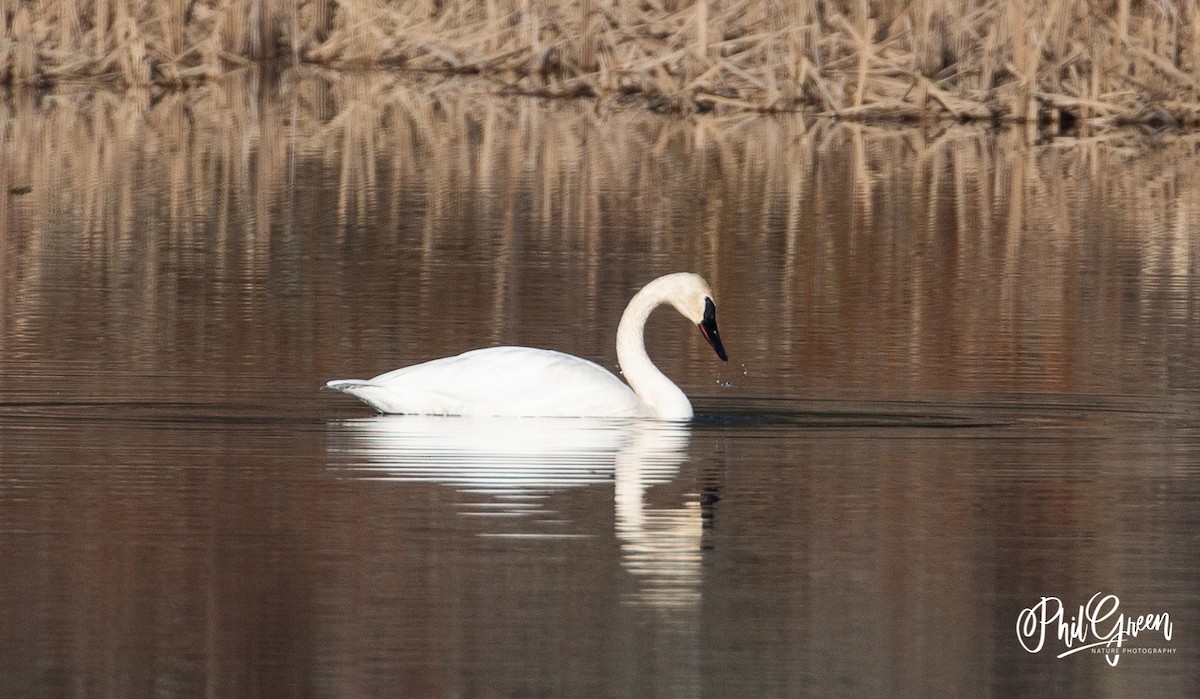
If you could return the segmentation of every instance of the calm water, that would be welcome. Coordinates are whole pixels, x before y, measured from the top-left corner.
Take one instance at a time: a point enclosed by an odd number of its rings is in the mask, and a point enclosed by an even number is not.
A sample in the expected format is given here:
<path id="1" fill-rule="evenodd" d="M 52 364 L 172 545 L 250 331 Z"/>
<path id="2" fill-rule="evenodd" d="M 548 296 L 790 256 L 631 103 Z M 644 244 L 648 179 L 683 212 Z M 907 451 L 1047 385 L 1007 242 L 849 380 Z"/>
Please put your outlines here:
<path id="1" fill-rule="evenodd" d="M 1200 683 L 1200 139 L 1122 133 L 1031 145 L 1018 133 L 965 129 L 895 131 L 782 118 L 670 120 L 600 105 L 497 100 L 445 85 L 405 85 L 374 77 L 335 83 L 291 73 L 271 82 L 249 76 L 180 95 L 14 94 L 0 103 L 0 696 L 959 696 L 1033 694 L 1196 696 Z M 558 348 L 615 368 L 615 325 L 628 296 L 656 274 L 696 270 L 713 284 L 730 364 L 721 366 L 689 323 L 666 311 L 652 317 L 650 354 L 693 398 L 699 417 L 688 426 L 615 421 L 386 418 L 319 385 L 487 345 L 520 344 Z M 1173 628 L 1128 637 L 1116 668 L 1089 650 L 1070 655 L 1052 626 L 1042 651 L 1026 652 L 1017 634 L 1018 616 L 1045 596 L 1061 598 L 1068 618 L 1096 592 L 1118 596 L 1121 614 L 1169 614 Z"/>

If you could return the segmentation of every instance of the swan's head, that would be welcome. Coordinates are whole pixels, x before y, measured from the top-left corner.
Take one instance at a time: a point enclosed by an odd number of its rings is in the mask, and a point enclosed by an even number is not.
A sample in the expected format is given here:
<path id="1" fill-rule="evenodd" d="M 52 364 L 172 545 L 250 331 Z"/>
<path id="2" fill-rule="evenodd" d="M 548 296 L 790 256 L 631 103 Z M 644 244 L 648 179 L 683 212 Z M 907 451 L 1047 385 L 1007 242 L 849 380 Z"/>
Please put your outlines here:
<path id="1" fill-rule="evenodd" d="M 665 299 L 680 313 L 698 326 L 702 334 L 722 361 L 728 360 L 719 334 L 715 316 L 716 310 L 711 289 L 705 280 L 698 275 L 690 273 L 679 273 L 662 277 L 659 281 L 665 283 Z"/>

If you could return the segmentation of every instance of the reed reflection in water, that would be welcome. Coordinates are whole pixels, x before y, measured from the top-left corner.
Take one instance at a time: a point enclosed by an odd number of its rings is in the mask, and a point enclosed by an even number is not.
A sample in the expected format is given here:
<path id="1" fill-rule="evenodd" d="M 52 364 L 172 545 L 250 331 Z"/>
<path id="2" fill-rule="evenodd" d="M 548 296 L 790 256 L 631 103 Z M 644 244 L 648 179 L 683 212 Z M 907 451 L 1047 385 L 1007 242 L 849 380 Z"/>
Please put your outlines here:
<path id="1" fill-rule="evenodd" d="M 937 390 L 1124 393 L 1195 388 L 1200 380 L 1185 348 L 1196 345 L 1195 267 L 1200 185 L 1194 139 L 1180 137 L 1148 151 L 1121 134 L 1061 146 L 1025 147 L 1018 133 L 883 131 L 797 119 L 671 120 L 564 105 L 463 98 L 449 88 L 415 87 L 383 79 L 324 82 L 288 72 L 279 84 L 235 83 L 164 97 L 151 107 L 133 95 L 15 95 L 5 122 L 0 185 L 32 185 L 30 195 L 0 199 L 6 229 L 0 329 L 8 354 L 22 353 L 21 337 L 87 335 L 82 350 L 152 361 L 161 372 L 177 369 L 176 346 L 197 346 L 204 368 L 232 376 L 246 357 L 273 357 L 273 371 L 301 370 L 306 377 L 362 374 L 486 344 L 520 341 L 611 360 L 615 320 L 630 291 L 657 273 L 686 267 L 704 275 L 722 295 L 723 325 L 746 372 L 727 376 L 743 394 L 913 397 Z M 680 353 L 656 353 L 670 375 L 685 375 L 695 338 Z M 338 313 L 337 332 L 314 332 L 323 311 Z M 85 307 L 84 324 L 56 309 Z M 386 327 L 402 314 L 410 325 L 404 334 Z M 137 327 L 135 333 L 108 332 L 101 324 Z M 81 304 L 81 293 L 106 290 Z"/>
<path id="2" fill-rule="evenodd" d="M 0 694 L 202 694 L 464 694 L 699 694 L 885 693 L 893 687 L 926 694 L 1134 691 L 1194 694 L 1198 648 L 1181 640 L 1200 624 L 1196 603 L 1197 438 L 1200 165 L 1195 136 L 1099 133 L 1077 141 L 1030 144 L 1020 134 L 971 128 L 895 131 L 793 118 L 665 119 L 603 105 L 488 99 L 460 80 L 414 84 L 379 75 L 327 81 L 302 69 L 163 94 L 11 93 L 0 105 L 0 192 L 0 219 L 0 533 L 2 624 Z M 705 275 L 718 295 L 730 366 L 716 371 L 700 336 L 676 318 L 649 326 L 650 356 L 691 395 L 701 418 L 684 433 L 639 435 L 638 427 L 567 428 L 562 441 L 595 443 L 547 452 L 549 435 L 508 454 L 495 448 L 520 430 L 447 435 L 419 420 L 369 419 L 360 403 L 316 390 L 329 377 L 361 376 L 494 343 L 552 347 L 615 367 L 615 324 L 628 297 L 647 279 L 684 268 Z M 1178 655 L 1123 658 L 1120 668 L 1025 653 L 1012 637 L 1017 612 L 1046 593 L 1082 601 L 1099 589 L 1119 593 L 1131 611 L 1177 613 Z"/>

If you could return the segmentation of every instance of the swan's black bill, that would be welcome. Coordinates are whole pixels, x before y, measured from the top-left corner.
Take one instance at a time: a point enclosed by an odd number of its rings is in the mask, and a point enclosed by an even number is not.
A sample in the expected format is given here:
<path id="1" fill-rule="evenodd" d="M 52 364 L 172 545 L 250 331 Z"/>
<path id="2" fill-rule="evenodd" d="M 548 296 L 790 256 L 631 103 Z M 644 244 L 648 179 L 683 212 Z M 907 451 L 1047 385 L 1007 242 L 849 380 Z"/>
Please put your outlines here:
<path id="1" fill-rule="evenodd" d="M 705 298 L 705 308 L 703 319 L 699 325 L 700 330 L 705 338 L 713 348 L 719 358 L 723 361 L 727 361 L 728 357 L 723 347 L 719 334 L 715 318 L 715 303 L 709 298 Z"/>

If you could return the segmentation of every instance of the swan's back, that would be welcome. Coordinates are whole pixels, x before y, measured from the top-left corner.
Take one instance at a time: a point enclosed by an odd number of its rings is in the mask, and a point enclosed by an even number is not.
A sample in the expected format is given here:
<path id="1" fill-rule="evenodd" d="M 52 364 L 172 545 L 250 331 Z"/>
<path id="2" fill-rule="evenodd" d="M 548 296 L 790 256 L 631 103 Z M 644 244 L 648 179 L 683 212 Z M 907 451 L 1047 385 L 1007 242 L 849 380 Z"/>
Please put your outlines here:
<path id="1" fill-rule="evenodd" d="M 496 347 L 476 350 L 395 370 L 365 381 L 355 380 L 330 381 L 327 387 L 351 394 L 385 413 L 491 416 L 584 416 L 639 417 L 648 415 L 647 408 L 628 386 L 610 372 L 593 362 L 557 351 L 522 347 Z"/>

